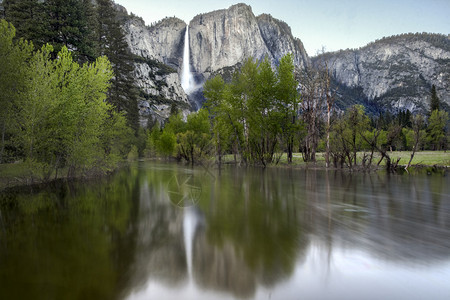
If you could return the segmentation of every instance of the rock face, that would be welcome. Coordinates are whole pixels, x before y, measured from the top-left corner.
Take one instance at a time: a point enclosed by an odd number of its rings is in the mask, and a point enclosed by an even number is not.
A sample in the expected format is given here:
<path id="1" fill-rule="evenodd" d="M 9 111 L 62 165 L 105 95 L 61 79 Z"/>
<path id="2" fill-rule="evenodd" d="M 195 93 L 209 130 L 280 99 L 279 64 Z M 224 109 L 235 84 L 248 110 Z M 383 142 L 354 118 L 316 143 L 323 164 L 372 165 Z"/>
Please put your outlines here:
<path id="1" fill-rule="evenodd" d="M 296 38 L 292 35 L 291 29 L 285 22 L 278 20 L 267 14 L 263 14 L 257 17 L 258 25 L 263 39 L 275 62 L 278 64 L 281 58 L 288 53 L 293 53 L 294 65 L 300 69 L 304 69 L 310 65 L 310 60 L 300 39 Z"/>
<path id="2" fill-rule="evenodd" d="M 426 112 L 429 108 L 429 95 L 432 84 L 436 85 L 438 95 L 445 106 L 450 104 L 450 38 L 442 35 L 424 34 L 407 34 L 383 39 L 356 50 L 348 50 L 325 54 L 312 59 L 315 65 L 326 62 L 335 80 L 346 88 L 357 90 L 362 90 L 362 93 L 355 93 L 355 97 L 363 97 L 367 103 L 372 103 L 382 110 L 395 111 L 408 109 L 413 112 Z"/>
<path id="3" fill-rule="evenodd" d="M 184 114 L 188 114 L 191 108 L 188 98 L 181 86 L 179 71 L 182 61 L 182 46 L 186 23 L 176 18 L 167 18 L 148 28 L 141 19 L 134 17 L 129 17 L 126 21 L 123 27 L 126 33 L 126 38 L 131 51 L 135 56 L 135 66 L 134 75 L 136 79 L 135 83 L 140 90 L 140 97 L 139 104 L 141 119 L 141 125 L 145 126 L 150 117 L 162 122 L 169 117 L 172 106 L 174 106 Z"/>
<path id="4" fill-rule="evenodd" d="M 288 53 L 292 53 L 297 67 L 303 68 L 309 64 L 309 59 L 300 40 L 294 38 L 289 27 L 284 23 L 273 18 L 269 15 L 262 15 L 256 18 L 250 7 L 244 4 L 237 4 L 225 10 L 220 10 L 196 16 L 189 24 L 191 55 L 191 64 L 194 71 L 207 79 L 212 73 L 228 67 L 232 67 L 241 64 L 250 57 L 260 60 L 267 55 L 273 64 L 277 64 L 280 58 Z"/>
<path id="5" fill-rule="evenodd" d="M 220 74 L 226 79 L 249 57 L 260 60 L 267 56 L 275 67 L 284 55 L 291 53 L 297 70 L 303 70 L 326 61 L 338 89 L 339 105 L 341 109 L 356 103 L 361 103 L 377 111 L 395 111 L 408 109 L 412 111 L 427 112 L 429 105 L 429 95 L 432 84 L 436 85 L 438 95 L 446 109 L 450 104 L 450 40 L 448 36 L 428 34 L 410 34 L 385 38 L 356 50 L 348 50 L 323 54 L 310 60 L 300 40 L 292 36 L 290 27 L 285 23 L 265 14 L 255 17 L 250 6 L 243 4 L 238 4 L 226 9 L 198 15 L 189 23 L 190 66 L 196 82 L 200 86 L 213 75 Z M 183 58 L 184 39 L 187 24 L 178 18 L 167 18 L 148 27 L 140 18 L 129 16 L 124 22 L 127 41 L 135 58 L 135 73 L 136 81 L 141 93 L 141 115 L 144 121 L 150 114 L 162 122 L 169 116 L 171 107 L 175 106 L 186 114 L 200 107 L 203 97 L 201 88 L 187 96 L 182 88 L 180 77 Z"/>
<path id="6" fill-rule="evenodd" d="M 177 69 L 181 66 L 183 53 L 184 35 L 186 28 L 186 23 L 180 19 L 174 18 L 166 18 L 148 28 L 140 18 L 130 18 L 124 25 L 124 29 L 126 33 L 126 38 L 132 52 L 137 55 L 142 57 L 154 59 Z"/>
<path id="7" fill-rule="evenodd" d="M 134 74 L 136 84 L 140 90 L 140 95 L 139 106 L 142 126 L 146 126 L 148 120 L 150 116 L 161 123 L 169 117 L 173 105 L 185 115 L 189 113 L 191 107 L 188 101 L 187 96 L 181 86 L 180 79 L 176 70 L 155 60 L 147 59 L 139 59 L 135 64 Z"/>
<path id="8" fill-rule="evenodd" d="M 267 15 L 255 16 L 250 7 L 244 4 L 237 4 L 227 9 L 196 16 L 190 23 L 189 27 L 190 61 L 191 69 L 199 86 L 214 73 L 232 72 L 250 57 L 260 60 L 267 56 L 275 66 L 285 54 L 292 53 L 296 67 L 302 69 L 310 65 L 310 61 L 300 40 L 293 37 L 288 25 Z M 126 33 L 126 38 L 132 53 L 136 56 L 135 69 L 136 82 L 141 92 L 140 110 L 144 124 L 147 116 L 151 115 L 162 121 L 169 116 L 170 108 L 174 104 L 188 114 L 189 105 L 195 109 L 201 106 L 202 96 L 201 89 L 194 92 L 188 97 L 181 87 L 180 78 L 183 55 L 184 39 L 187 24 L 183 21 L 176 18 L 167 18 L 151 26 L 146 26 L 142 19 L 130 16 L 125 21 L 123 27 Z"/>

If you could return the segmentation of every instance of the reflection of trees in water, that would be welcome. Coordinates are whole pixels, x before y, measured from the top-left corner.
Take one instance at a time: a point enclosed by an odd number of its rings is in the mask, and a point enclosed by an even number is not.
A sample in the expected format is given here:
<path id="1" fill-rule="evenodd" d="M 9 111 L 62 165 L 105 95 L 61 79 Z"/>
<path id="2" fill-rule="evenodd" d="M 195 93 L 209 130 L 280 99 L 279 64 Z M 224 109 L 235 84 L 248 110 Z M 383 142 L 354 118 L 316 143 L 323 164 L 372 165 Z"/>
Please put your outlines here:
<path id="1" fill-rule="evenodd" d="M 175 165 L 167 165 L 163 168 L 132 168 L 119 173 L 112 177 L 88 184 L 59 184 L 36 191 L 2 194 L 0 201 L 0 295 L 2 299 L 52 298 L 50 294 L 62 299 L 116 298 L 117 294 L 128 295 L 130 289 L 136 291 L 150 280 L 156 280 L 170 287 L 187 283 L 188 277 L 183 230 L 184 209 L 174 205 L 167 192 L 171 181 L 176 174 L 188 174 L 189 183 L 179 196 L 199 194 L 195 217 L 196 229 L 193 238 L 193 281 L 199 288 L 224 291 L 238 297 L 252 297 L 259 286 L 271 287 L 289 278 L 311 247 L 320 247 L 323 262 L 328 263 L 333 259 L 333 248 L 360 249 L 376 257 L 396 263 L 437 263 L 450 260 L 450 179 L 441 175 L 413 175 L 355 174 L 329 171 L 281 169 L 225 168 L 208 179 L 203 169 L 184 169 Z M 191 182 L 201 186 L 201 193 L 190 193 Z"/>
<path id="2" fill-rule="evenodd" d="M 119 172 L 111 179 L 96 180 L 92 183 L 83 182 L 79 183 L 56 182 L 46 186 L 20 189 L 0 196 L 0 210 L 3 228 L 0 232 L 0 299 L 113 299 L 121 288 L 118 284 L 121 274 L 125 273 L 129 265 L 129 257 L 123 257 L 121 247 L 123 241 L 128 239 L 128 229 L 133 208 L 132 195 L 136 186 L 136 172 Z"/>
<path id="3" fill-rule="evenodd" d="M 256 279 L 254 273 L 246 264 L 242 254 L 236 251 L 235 245 L 228 241 L 220 247 L 210 245 L 206 238 L 205 229 L 201 227 L 195 240 L 194 251 L 194 274 L 195 282 L 204 289 L 208 289 L 227 292 L 239 297 L 248 297 L 253 295 L 256 289 Z"/>
<path id="4" fill-rule="evenodd" d="M 204 244 L 210 244 L 209 248 L 202 249 L 198 244 L 194 264 L 201 271 L 199 280 L 203 286 L 223 290 L 227 290 L 238 296 L 248 296 L 254 294 L 257 285 L 272 286 L 288 277 L 292 274 L 300 249 L 306 247 L 305 243 L 299 242 L 303 226 L 298 222 L 295 195 L 289 194 L 293 184 L 291 180 L 280 181 L 276 170 L 265 171 L 260 169 L 234 169 L 229 172 L 224 171 L 209 189 L 208 197 L 203 198 L 200 205 L 205 214 L 206 223 Z M 205 260 L 208 256 L 212 261 Z"/>
<path id="5" fill-rule="evenodd" d="M 199 225 L 195 232 L 193 244 L 193 279 L 198 286 L 204 289 L 225 291 L 239 297 L 251 297 L 260 285 L 270 287 L 290 277 L 299 261 L 304 259 L 309 247 L 321 247 L 327 264 L 333 258 L 333 247 L 356 248 L 380 258 L 396 262 L 409 261 L 423 262 L 448 260 L 449 256 L 449 184 L 447 177 L 429 176 L 386 176 L 382 174 L 355 174 L 329 171 L 278 169 L 252 169 L 226 168 L 215 174 L 216 180 L 203 181 L 198 212 Z M 183 210 L 172 204 L 165 191 L 171 179 L 178 171 L 196 175 L 198 170 L 186 170 L 175 168 L 171 171 L 147 171 L 145 183 L 141 186 L 139 227 L 134 278 L 151 278 L 163 282 L 168 286 L 186 282 L 188 277 L 183 239 Z M 309 244 L 314 238 L 314 245 Z"/>
<path id="6" fill-rule="evenodd" d="M 169 286 L 172 286 L 184 282 L 186 274 L 186 265 L 183 241 L 183 233 L 182 229 L 183 221 L 183 211 L 175 207 L 168 198 L 166 191 L 167 187 L 166 183 L 170 181 L 173 176 L 173 170 L 148 170 L 143 174 L 140 187 L 139 204 L 139 213 L 136 226 L 138 233 L 136 240 L 136 249 L 131 282 L 132 288 L 135 290 L 141 288 L 149 279 L 153 279 L 163 282 Z"/>
<path id="7" fill-rule="evenodd" d="M 290 197 L 289 201 L 282 200 L 284 184 L 275 180 L 276 174 L 269 172 L 263 176 L 257 172 L 242 174 L 242 169 L 237 172 L 226 172 L 217 180 L 203 180 L 202 193 L 200 204 L 201 210 L 197 209 L 196 217 L 198 222 L 194 236 L 193 247 L 193 279 L 196 284 L 204 289 L 221 290 L 242 297 L 253 295 L 258 285 L 271 286 L 288 277 L 293 272 L 300 245 L 305 246 L 298 241 L 301 228 L 297 223 L 295 201 L 294 197 Z M 173 180 L 173 172 L 148 170 L 145 182 L 141 187 L 137 246 L 136 259 L 134 270 L 134 290 L 142 288 L 144 283 L 143 278 L 162 282 L 169 286 L 187 281 L 186 255 L 183 243 L 183 209 L 174 205 L 165 190 Z M 292 182 L 285 187 L 293 189 Z"/>
<path id="8" fill-rule="evenodd" d="M 310 230 L 320 238 L 334 239 L 330 245 L 363 249 L 374 256 L 395 262 L 411 264 L 413 262 L 422 263 L 437 262 L 450 259 L 450 242 L 447 237 L 450 233 L 450 221 L 449 182 L 448 177 L 438 175 L 428 176 L 417 175 L 413 176 L 402 175 L 356 174 L 334 173 L 328 173 L 329 182 L 325 185 L 329 185 L 332 191 L 331 203 L 321 196 L 319 202 L 307 201 L 312 216 Z M 308 176 L 317 177 L 316 182 L 323 182 L 324 172 L 310 172 Z M 314 188 L 307 193 L 314 193 L 316 198 L 322 193 Z M 312 181 L 306 177 L 304 181 Z"/>
<path id="9" fill-rule="evenodd" d="M 389 262 L 414 264 L 444 262 L 450 259 L 450 178 L 438 174 L 426 175 L 413 175 L 356 174 L 330 171 L 279 169 L 225 168 L 208 179 L 203 169 L 184 169 L 175 165 L 154 166 L 150 168 L 131 168 L 106 179 L 88 184 L 57 184 L 37 191 L 2 194 L 0 201 L 0 299 L 56 298 L 65 299 L 112 299 L 140 289 L 150 280 L 161 282 L 169 288 L 192 281 L 199 288 L 224 291 L 238 297 L 252 297 L 259 286 L 271 287 L 289 278 L 311 248 L 316 249 L 321 253 L 321 263 L 329 263 L 333 258 L 333 250 L 337 248 L 358 249 Z M 181 188 L 178 196 L 199 195 L 195 216 L 196 224 L 193 240 L 192 278 L 188 278 L 183 228 L 184 209 L 176 206 L 167 192 L 171 181 L 178 174 L 188 174 L 188 185 Z M 201 185 L 201 193 L 191 193 L 191 185 Z"/>

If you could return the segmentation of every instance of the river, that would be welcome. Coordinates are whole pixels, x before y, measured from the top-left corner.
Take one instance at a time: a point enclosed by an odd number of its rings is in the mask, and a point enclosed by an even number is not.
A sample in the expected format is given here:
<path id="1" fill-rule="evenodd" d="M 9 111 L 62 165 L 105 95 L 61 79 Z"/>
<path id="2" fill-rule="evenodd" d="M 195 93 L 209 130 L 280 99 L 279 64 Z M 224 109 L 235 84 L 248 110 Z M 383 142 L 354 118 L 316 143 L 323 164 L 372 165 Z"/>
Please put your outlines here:
<path id="1" fill-rule="evenodd" d="M 57 182 L 47 185 L 11 189 L 0 194 L 0 299 L 322 299 L 450 299 L 450 175 L 444 170 L 422 172 L 417 174 L 355 173 L 319 170 L 297 170 L 286 168 L 242 168 L 231 166 L 220 168 L 188 167 L 171 163 L 139 162 L 108 177 L 89 181 Z"/>

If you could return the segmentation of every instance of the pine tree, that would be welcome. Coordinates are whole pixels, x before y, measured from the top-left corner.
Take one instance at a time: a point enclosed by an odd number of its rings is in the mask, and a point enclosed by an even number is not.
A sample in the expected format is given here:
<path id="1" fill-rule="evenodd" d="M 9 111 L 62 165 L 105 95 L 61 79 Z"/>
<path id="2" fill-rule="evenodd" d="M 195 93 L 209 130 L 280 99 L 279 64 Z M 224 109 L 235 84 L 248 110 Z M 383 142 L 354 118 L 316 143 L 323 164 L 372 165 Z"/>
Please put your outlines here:
<path id="1" fill-rule="evenodd" d="M 4 19 L 6 18 L 5 13 L 4 6 L 2 1 L 0 1 L 0 19 Z"/>
<path id="2" fill-rule="evenodd" d="M 430 110 L 430 115 L 435 110 L 439 110 L 440 108 L 440 103 L 439 105 L 440 100 L 439 99 L 436 92 L 436 88 L 434 84 L 433 84 L 431 89 L 431 93 Z"/>
<path id="3" fill-rule="evenodd" d="M 3 3 L 4 12 L 3 12 L 5 19 L 13 24 L 16 29 L 16 37 L 31 41 L 39 48 L 46 42 L 45 38 L 45 34 L 47 26 L 44 10 L 43 4 L 37 0 L 4 0 Z"/>
<path id="4" fill-rule="evenodd" d="M 86 60 L 90 61 L 94 61 L 99 56 L 98 51 L 98 46 L 96 37 L 97 35 L 98 24 L 96 10 L 93 4 L 92 5 L 92 0 L 81 0 L 82 5 L 83 9 L 84 29 L 83 33 L 84 41 L 82 51 Z"/>
<path id="5" fill-rule="evenodd" d="M 59 52 L 60 49 L 65 46 L 71 51 L 74 58 L 80 62 L 93 61 L 96 57 L 93 33 L 95 29 L 95 25 L 92 21 L 94 10 L 90 1 L 78 0 L 48 0 L 44 3 L 47 19 L 48 17 L 47 36 L 47 41 L 55 47 L 55 53 Z"/>
<path id="6" fill-rule="evenodd" d="M 134 68 L 132 62 L 132 56 L 130 52 L 123 32 L 117 19 L 117 13 L 114 9 L 112 0 L 97 0 L 98 27 L 97 31 L 98 37 L 97 39 L 100 55 L 106 55 L 109 59 L 112 65 L 114 75 L 108 97 L 108 102 L 112 104 L 118 112 L 125 112 L 129 126 L 133 128 L 137 134 L 139 123 L 139 117 L 137 103 L 137 91 L 134 85 L 132 74 Z"/>
<path id="7" fill-rule="evenodd" d="M 44 44 L 49 43 L 53 45 L 55 49 L 55 56 L 64 45 L 71 51 L 74 58 L 80 62 L 94 61 L 96 57 L 95 36 L 95 30 L 97 27 L 95 23 L 95 11 L 90 0 L 48 0 L 44 1 L 36 0 L 6 0 L 4 3 L 6 20 L 14 24 L 17 29 L 17 37 L 32 41 L 38 50 Z"/>

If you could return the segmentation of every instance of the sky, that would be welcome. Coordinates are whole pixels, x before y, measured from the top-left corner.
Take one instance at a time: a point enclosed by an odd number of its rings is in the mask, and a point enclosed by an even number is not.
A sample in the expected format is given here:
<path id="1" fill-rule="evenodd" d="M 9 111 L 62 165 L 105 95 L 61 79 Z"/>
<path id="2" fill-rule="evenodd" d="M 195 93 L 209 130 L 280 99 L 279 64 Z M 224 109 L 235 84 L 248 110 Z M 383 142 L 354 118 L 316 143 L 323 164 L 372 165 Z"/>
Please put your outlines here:
<path id="1" fill-rule="evenodd" d="M 187 23 L 199 14 L 227 8 L 234 4 L 242 2 L 251 6 L 255 15 L 266 13 L 287 23 L 291 28 L 294 36 L 301 39 L 309 55 L 313 56 L 323 48 L 327 51 L 336 51 L 342 49 L 361 47 L 380 38 L 403 33 L 416 32 L 424 32 L 450 34 L 450 0 L 274 0 L 217 0 L 115 0 L 115 2 L 123 6 L 130 12 L 143 18 L 147 25 L 167 17 L 175 16 L 183 20 Z"/>

